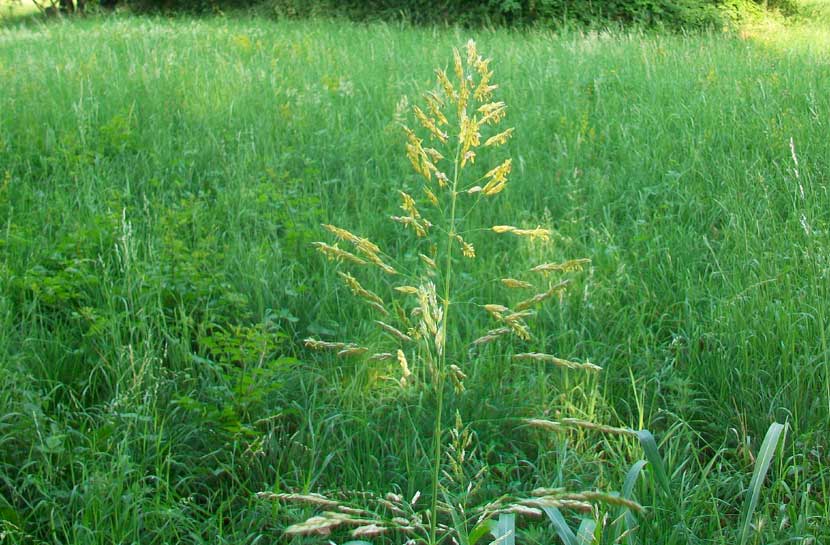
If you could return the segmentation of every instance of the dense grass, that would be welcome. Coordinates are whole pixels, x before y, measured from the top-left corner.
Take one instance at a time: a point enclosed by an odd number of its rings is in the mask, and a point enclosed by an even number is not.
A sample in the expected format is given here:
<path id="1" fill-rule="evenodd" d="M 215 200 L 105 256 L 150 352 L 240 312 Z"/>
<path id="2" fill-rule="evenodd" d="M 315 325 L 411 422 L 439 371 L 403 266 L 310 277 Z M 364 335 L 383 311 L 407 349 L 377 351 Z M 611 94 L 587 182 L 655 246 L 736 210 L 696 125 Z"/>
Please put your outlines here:
<path id="1" fill-rule="evenodd" d="M 644 543 L 733 543 L 762 434 L 774 420 L 791 426 L 761 495 L 750 543 L 824 542 L 830 515 L 827 426 L 830 422 L 829 277 L 830 68 L 826 33 L 819 24 L 777 25 L 743 34 L 559 33 L 396 28 L 388 25 L 212 19 L 95 18 L 78 21 L 6 25 L 0 32 L 0 362 L 0 514 L 6 541 L 25 543 L 234 543 L 281 539 L 283 526 L 302 516 L 253 497 L 261 490 L 399 489 L 408 495 L 428 488 L 431 401 L 396 387 L 393 366 L 328 359 L 302 348 L 301 338 L 373 339 L 368 312 L 336 282 L 335 267 L 310 250 L 323 222 L 337 222 L 393 250 L 401 235 L 386 217 L 398 209 L 397 187 L 416 187 L 395 121 L 397 103 L 432 85 L 433 67 L 447 65 L 450 48 L 473 36 L 492 61 L 516 135 L 509 145 L 515 166 L 510 187 L 497 206 L 474 212 L 474 223 L 550 227 L 555 241 L 526 247 L 471 234 L 480 256 L 465 276 L 474 304 L 492 290 L 476 282 L 501 269 L 584 256 L 593 262 L 567 297 L 540 313 L 538 348 L 605 367 L 599 382 L 492 358 L 475 362 L 457 409 L 477 431 L 490 494 L 556 485 L 619 490 L 629 466 L 642 456 L 638 444 L 583 435 L 551 437 L 518 426 L 514 417 L 568 414 L 654 431 L 671 474 L 672 494 L 662 495 L 646 481 L 636 495 L 650 509 L 638 533 Z M 552 529 L 523 524 L 525 542 L 552 543 Z M 481 325 L 472 303 L 458 327 L 467 332 Z"/>

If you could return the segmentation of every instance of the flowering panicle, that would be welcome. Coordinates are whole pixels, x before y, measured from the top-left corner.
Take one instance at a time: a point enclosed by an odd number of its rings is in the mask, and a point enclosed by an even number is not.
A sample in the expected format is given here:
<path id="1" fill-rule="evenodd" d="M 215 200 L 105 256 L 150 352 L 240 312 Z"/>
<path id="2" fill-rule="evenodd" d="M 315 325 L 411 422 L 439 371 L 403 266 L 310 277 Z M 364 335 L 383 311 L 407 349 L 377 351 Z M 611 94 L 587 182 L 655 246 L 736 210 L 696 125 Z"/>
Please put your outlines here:
<path id="1" fill-rule="evenodd" d="M 531 269 L 532 272 L 540 272 L 544 273 L 553 272 L 564 272 L 581 271 L 585 265 L 591 262 L 591 259 L 581 258 L 567 261 L 560 263 L 548 263 L 539 265 Z"/>
<path id="2" fill-rule="evenodd" d="M 415 233 L 417 246 L 404 252 L 401 262 L 418 268 L 417 272 L 402 269 L 404 280 L 392 284 L 387 280 L 377 292 L 369 290 L 348 271 L 337 273 L 353 295 L 382 315 L 371 349 L 363 344 L 305 339 L 308 349 L 332 352 L 343 357 L 362 357 L 395 374 L 391 381 L 402 388 L 428 389 L 436 402 L 433 437 L 431 506 L 426 520 L 414 511 L 420 492 L 408 503 L 395 493 L 373 499 L 375 510 L 357 509 L 318 495 L 273 494 L 268 498 L 314 505 L 326 511 L 286 530 L 289 535 L 326 535 L 335 530 L 349 530 L 353 538 L 364 539 L 397 531 L 413 536 L 412 542 L 453 542 L 453 527 L 439 520 L 457 506 L 441 501 L 441 476 L 451 480 L 463 476 L 472 436 L 457 416 L 455 429 L 444 428 L 444 390 L 460 395 L 466 390 L 464 361 L 475 363 L 477 351 L 505 340 L 523 346 L 533 341 L 529 323 L 536 314 L 535 307 L 563 292 L 570 283 L 567 279 L 537 289 L 532 282 L 506 276 L 494 284 L 510 295 L 525 289 L 534 294 L 510 305 L 490 304 L 481 305 L 495 324 L 475 340 L 463 361 L 459 356 L 462 328 L 450 328 L 457 306 L 454 267 L 463 266 L 458 256 L 475 259 L 477 251 L 472 242 L 464 239 L 483 230 L 459 229 L 482 198 L 494 197 L 506 189 L 513 165 L 511 157 L 490 158 L 513 137 L 514 128 L 499 127 L 507 115 L 507 105 L 496 97 L 490 60 L 482 57 L 471 39 L 461 51 L 453 48 L 451 66 L 436 70 L 436 88 L 424 95 L 422 104 L 410 107 L 415 122 L 406 126 L 402 110 L 409 107 L 409 99 L 402 99 L 396 110 L 396 119 L 403 128 L 406 154 L 418 181 L 414 190 L 399 191 L 401 214 L 390 219 Z M 543 489 L 527 498 L 502 497 L 478 511 L 479 523 L 502 512 L 539 516 L 550 506 L 590 513 L 597 501 L 634 508 L 639 506 L 627 500 L 594 492 L 569 493 L 558 489 Z M 331 224 L 322 225 L 337 241 L 333 243 L 315 242 L 316 249 L 340 266 L 357 265 L 399 275 L 379 246 L 368 239 Z M 512 359 L 547 364 L 564 369 L 598 372 L 602 369 L 589 361 L 579 362 L 525 348 Z M 601 426 L 576 419 L 562 418 L 556 421 L 534 419 L 525 421 L 528 425 L 559 431 L 570 429 L 626 434 L 631 430 Z M 544 227 L 526 228 L 496 224 L 485 231 L 532 240 L 549 241 L 553 231 Z M 544 275 L 581 270 L 590 260 L 575 259 L 559 263 L 544 263 L 529 270 Z M 448 435 L 453 439 L 445 449 L 441 442 Z M 420 209 L 413 194 L 424 200 L 424 208 Z M 480 168 L 483 176 L 471 173 Z"/>

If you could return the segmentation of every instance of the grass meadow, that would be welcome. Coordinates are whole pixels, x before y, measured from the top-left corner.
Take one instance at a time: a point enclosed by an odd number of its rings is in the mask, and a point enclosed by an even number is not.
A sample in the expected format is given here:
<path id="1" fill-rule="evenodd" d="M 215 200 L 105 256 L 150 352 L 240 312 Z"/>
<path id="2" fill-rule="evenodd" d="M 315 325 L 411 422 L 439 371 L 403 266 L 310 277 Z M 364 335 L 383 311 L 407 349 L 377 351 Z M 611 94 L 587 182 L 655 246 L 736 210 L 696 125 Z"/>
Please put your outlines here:
<path id="1" fill-rule="evenodd" d="M 474 435 L 465 465 L 481 499 L 527 494 L 536 487 L 623 491 L 646 508 L 622 537 L 610 531 L 621 516 L 614 506 L 593 509 L 594 537 L 573 543 L 830 543 L 830 53 L 825 4 L 804 21 L 768 22 L 735 32 L 476 30 L 226 17 L 164 19 L 121 15 L 68 20 L 13 19 L 0 29 L 0 543 L 344 543 L 349 534 L 289 539 L 284 528 L 315 513 L 313 508 L 271 501 L 258 492 L 431 494 L 434 391 L 400 387 L 398 363 L 339 358 L 304 347 L 305 337 L 379 344 L 385 339 L 369 307 L 351 296 L 335 272 L 348 269 L 316 253 L 311 242 L 329 240 L 321 224 L 332 223 L 362 234 L 406 263 L 418 261 L 414 235 L 388 219 L 399 212 L 399 189 L 420 195 L 420 181 L 409 165 L 400 120 L 415 123 L 407 107 L 434 84 L 434 67 L 452 67 L 452 50 L 473 37 L 491 64 L 514 136 L 502 149 L 514 159 L 509 185 L 499 198 L 469 212 L 464 221 L 485 227 L 501 224 L 552 230 L 551 240 L 521 240 L 474 229 L 465 235 L 479 256 L 461 263 L 455 276 L 462 302 L 453 306 L 453 339 L 465 338 L 489 327 L 481 306 L 501 293 L 500 272 L 577 258 L 591 259 L 560 298 L 538 306 L 533 341 L 503 342 L 502 353 L 540 351 L 604 367 L 598 376 L 500 356 L 495 349 L 464 359 L 465 392 L 447 399 L 443 423 L 452 430 L 456 416 Z M 652 463 L 627 480 L 644 451 L 637 438 L 600 435 L 584 428 L 554 434 L 527 426 L 524 418 L 568 416 L 653 433 L 665 465 L 665 483 Z M 518 520 L 518 543 L 557 543 L 562 534 L 546 518 Z M 760 449 L 766 431 L 776 422 L 787 426 L 779 445 Z M 764 455 L 771 455 L 769 470 L 752 480 Z M 580 517 L 565 511 L 565 520 L 575 529 Z M 395 534 L 371 542 L 404 542 Z"/>

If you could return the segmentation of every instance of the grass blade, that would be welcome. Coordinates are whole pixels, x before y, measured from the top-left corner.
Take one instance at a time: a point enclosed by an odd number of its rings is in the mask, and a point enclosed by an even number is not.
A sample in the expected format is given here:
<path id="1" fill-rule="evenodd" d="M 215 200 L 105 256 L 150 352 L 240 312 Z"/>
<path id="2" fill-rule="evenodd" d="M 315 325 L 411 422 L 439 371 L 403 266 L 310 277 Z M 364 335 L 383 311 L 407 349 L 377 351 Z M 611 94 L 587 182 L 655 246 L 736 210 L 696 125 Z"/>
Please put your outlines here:
<path id="1" fill-rule="evenodd" d="M 649 463 L 645 460 L 637 460 L 629 470 L 624 481 L 622 493 L 622 497 L 628 499 L 632 499 L 634 485 L 645 467 Z M 629 532 L 628 543 L 634 543 L 638 542 L 632 533 L 638 525 L 637 521 L 633 513 L 627 509 L 623 517 L 615 524 L 614 531 L 614 542 L 617 542 L 622 534 L 622 526 Z"/>
<path id="2" fill-rule="evenodd" d="M 564 545 L 580 545 L 580 544 L 576 536 L 567 524 L 567 523 L 558 508 L 552 507 L 545 507 L 543 509 L 548 516 Z"/>
<path id="3" fill-rule="evenodd" d="M 749 537 L 751 519 L 759 499 L 761 488 L 782 434 L 786 431 L 786 426 L 778 423 L 774 423 L 770 425 L 759 451 L 749 489 L 749 494 L 744 505 L 742 516 L 742 521 L 740 529 L 739 540 L 740 545 L 745 545 Z"/>
<path id="4" fill-rule="evenodd" d="M 645 454 L 646 458 L 652 467 L 663 492 L 667 497 L 671 497 L 671 491 L 670 480 L 661 456 L 655 439 L 651 433 L 647 430 L 638 430 L 637 435 Z"/>
<path id="5" fill-rule="evenodd" d="M 500 545 L 515 545 L 515 514 L 509 513 L 511 514 L 501 514 L 497 522 L 491 522 L 491 532 L 495 539 L 494 543 L 498 543 Z"/>
<path id="6" fill-rule="evenodd" d="M 576 540 L 579 545 L 591 545 L 594 543 L 595 539 L 594 533 L 596 528 L 596 523 L 593 519 L 582 519 L 576 535 Z"/>
<path id="7" fill-rule="evenodd" d="M 626 476 L 623 487 L 622 496 L 627 499 L 631 499 L 634 485 L 642 470 L 648 462 L 645 460 L 639 460 L 630 468 Z"/>

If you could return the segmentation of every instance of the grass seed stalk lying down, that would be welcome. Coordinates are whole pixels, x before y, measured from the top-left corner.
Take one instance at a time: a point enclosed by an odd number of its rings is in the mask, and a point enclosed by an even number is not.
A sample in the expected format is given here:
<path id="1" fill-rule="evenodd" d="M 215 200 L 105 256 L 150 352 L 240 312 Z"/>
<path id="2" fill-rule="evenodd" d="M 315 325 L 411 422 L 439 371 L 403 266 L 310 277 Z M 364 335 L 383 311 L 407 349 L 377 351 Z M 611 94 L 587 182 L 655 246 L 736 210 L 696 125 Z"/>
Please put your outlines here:
<path id="1" fill-rule="evenodd" d="M 452 329 L 454 267 L 461 261 L 477 258 L 474 245 L 464 237 L 472 231 L 462 221 L 482 200 L 493 199 L 507 187 L 512 159 L 501 157 L 484 166 L 484 160 L 510 139 L 515 129 L 499 127 L 507 111 L 506 104 L 493 98 L 498 86 L 493 83 L 489 60 L 480 56 L 472 39 L 461 53 L 454 48 L 452 70 L 436 69 L 437 87 L 423 95 L 423 104 L 412 109 L 419 126 L 415 130 L 404 125 L 407 158 L 422 181 L 420 196 L 400 191 L 402 213 L 390 219 L 415 233 L 419 258 L 416 271 L 408 271 L 376 244 L 339 226 L 323 225 L 336 241 L 313 243 L 328 258 L 356 268 L 355 272 L 337 273 L 350 291 L 378 314 L 374 322 L 389 344 L 379 349 L 350 342 L 332 342 L 310 338 L 305 341 L 308 348 L 335 352 L 338 356 L 397 361 L 400 367 L 399 385 L 403 388 L 424 388 L 435 395 L 431 496 L 425 522 L 417 510 L 417 497 L 407 501 L 394 494 L 376 498 L 365 496 L 363 508 L 354 508 L 318 495 L 262 493 L 265 498 L 311 504 L 327 509 L 324 513 L 287 528 L 287 534 L 328 534 L 336 527 L 352 527 L 351 536 L 359 538 L 399 531 L 434 545 L 444 534 L 460 531 L 438 520 L 452 502 L 439 502 L 439 497 L 448 493 L 441 483 L 446 431 L 442 424 L 448 380 L 457 394 L 464 390 L 465 375 L 459 355 L 485 344 L 514 337 L 528 342 L 532 336 L 526 320 L 535 314 L 534 308 L 566 290 L 568 282 L 548 280 L 548 274 L 579 270 L 589 260 L 579 259 L 561 263 L 543 263 L 523 273 L 532 281 L 513 278 L 500 279 L 504 288 L 527 291 L 511 308 L 500 304 L 483 304 L 483 309 L 498 325 L 474 340 L 457 339 Z M 504 497 L 479 509 L 477 525 L 502 512 L 541 514 L 539 507 L 559 507 L 586 511 L 607 496 L 596 492 L 573 494 L 559 492 L 529 499 Z M 516 354 L 513 359 L 546 362 L 561 367 L 596 372 L 601 368 L 590 363 L 576 363 L 543 353 Z M 486 229 L 496 234 L 547 240 L 551 234 L 549 229 L 496 225 Z M 356 276 L 361 269 L 388 276 L 383 297 L 365 287 Z M 460 419 L 449 435 L 457 440 L 460 432 Z M 539 279 L 548 285 L 539 289 Z"/>

